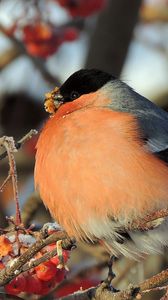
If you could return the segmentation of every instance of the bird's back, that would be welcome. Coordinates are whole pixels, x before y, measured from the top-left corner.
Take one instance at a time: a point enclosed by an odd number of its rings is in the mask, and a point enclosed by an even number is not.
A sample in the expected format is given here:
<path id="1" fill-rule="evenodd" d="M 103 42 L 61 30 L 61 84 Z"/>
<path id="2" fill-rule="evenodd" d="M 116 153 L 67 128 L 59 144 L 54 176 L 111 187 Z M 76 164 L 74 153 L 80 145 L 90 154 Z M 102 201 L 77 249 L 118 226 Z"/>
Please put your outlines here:
<path id="1" fill-rule="evenodd" d="M 112 98 L 112 100 L 109 106 L 112 110 L 124 112 L 131 114 L 135 116 L 139 126 L 141 130 L 141 134 L 148 147 L 151 152 L 155 153 L 164 161 L 168 162 L 168 113 L 144 97 L 133 90 L 133 89 L 123 82 L 119 80 L 114 80 L 102 88 L 102 92 L 104 92 L 108 98 L 108 96 Z"/>

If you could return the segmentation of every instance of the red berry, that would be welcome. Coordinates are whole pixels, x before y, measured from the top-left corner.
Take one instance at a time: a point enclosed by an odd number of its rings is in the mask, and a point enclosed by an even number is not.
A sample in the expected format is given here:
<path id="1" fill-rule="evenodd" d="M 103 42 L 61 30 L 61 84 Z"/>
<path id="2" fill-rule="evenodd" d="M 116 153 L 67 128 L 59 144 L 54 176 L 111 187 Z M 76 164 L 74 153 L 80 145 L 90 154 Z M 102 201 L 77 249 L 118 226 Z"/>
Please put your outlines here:
<path id="1" fill-rule="evenodd" d="M 62 282 L 64 280 L 66 272 L 65 269 L 57 269 L 57 272 L 55 278 L 55 282 L 58 283 Z"/>
<path id="2" fill-rule="evenodd" d="M 54 264 L 56 265 L 60 264 L 60 261 L 57 255 L 53 257 L 49 260 Z M 64 250 L 63 253 L 63 258 L 65 263 L 66 263 L 69 257 L 69 252 Z"/>
<path id="3" fill-rule="evenodd" d="M 55 53 L 57 51 L 58 47 L 58 46 L 55 42 L 55 44 L 47 42 L 40 43 L 32 42 L 26 44 L 26 48 L 28 52 L 29 53 L 34 56 L 40 57 L 42 58 L 46 58 L 51 55 Z"/>
<path id="4" fill-rule="evenodd" d="M 27 50 L 30 54 L 34 56 L 38 56 L 44 58 L 49 56 L 56 52 L 57 48 L 58 50 L 59 43 L 58 30 L 54 29 L 56 28 L 51 25 L 43 22 L 35 22 L 37 23 L 26 25 L 23 29 L 23 40 L 25 44 Z"/>
<path id="5" fill-rule="evenodd" d="M 57 266 L 60 262 L 58 256 L 56 255 L 50 259 L 51 262 Z M 66 263 L 68 261 L 69 257 L 69 251 L 65 250 L 63 250 L 63 254 L 64 262 Z M 51 244 L 46 247 L 46 251 L 48 251 L 48 252 L 53 250 L 56 249 L 56 244 Z"/>
<path id="6" fill-rule="evenodd" d="M 49 41 L 53 35 L 52 31 L 52 27 L 49 25 L 45 23 L 41 22 L 35 22 L 37 23 L 25 25 L 23 29 L 23 35 L 24 33 L 23 39 L 24 37 L 24 42 L 28 43 L 37 41 L 35 42 Z"/>
<path id="7" fill-rule="evenodd" d="M 57 270 L 55 266 L 52 262 L 48 261 L 49 262 L 42 263 L 38 266 L 35 269 L 37 278 L 43 281 L 47 281 L 53 278 L 56 274 Z"/>
<path id="8" fill-rule="evenodd" d="M 63 250 L 63 253 L 64 261 L 67 262 L 69 258 L 70 254 L 70 252 L 66 250 Z"/>
<path id="9" fill-rule="evenodd" d="M 33 274 L 28 273 L 26 277 L 26 285 L 24 291 L 31 294 L 39 294 L 40 296 L 42 289 L 42 284 L 40 280 L 38 279 L 36 275 L 31 275 Z"/>
<path id="10" fill-rule="evenodd" d="M 13 279 L 10 283 L 5 286 L 5 291 L 8 293 L 15 295 L 19 294 L 20 292 L 24 291 L 26 285 L 26 281 L 24 276 L 22 274 Z"/>
<path id="11" fill-rule="evenodd" d="M 55 280 L 52 279 L 48 281 L 42 281 L 42 289 L 40 295 L 44 295 L 48 293 L 51 289 L 55 287 Z"/>
<path id="12" fill-rule="evenodd" d="M 23 40 L 25 44 L 28 53 L 29 53 L 34 56 L 38 56 L 44 58 L 46 58 L 56 52 L 61 44 L 65 41 L 72 41 L 78 38 L 78 32 L 75 28 L 71 27 L 67 28 L 61 27 L 57 27 L 47 23 L 37 21 L 32 24 L 25 25 L 23 29 Z"/>
<path id="13" fill-rule="evenodd" d="M 56 267 L 60 262 L 58 256 L 57 255 L 53 257 L 49 260 L 55 265 Z"/>

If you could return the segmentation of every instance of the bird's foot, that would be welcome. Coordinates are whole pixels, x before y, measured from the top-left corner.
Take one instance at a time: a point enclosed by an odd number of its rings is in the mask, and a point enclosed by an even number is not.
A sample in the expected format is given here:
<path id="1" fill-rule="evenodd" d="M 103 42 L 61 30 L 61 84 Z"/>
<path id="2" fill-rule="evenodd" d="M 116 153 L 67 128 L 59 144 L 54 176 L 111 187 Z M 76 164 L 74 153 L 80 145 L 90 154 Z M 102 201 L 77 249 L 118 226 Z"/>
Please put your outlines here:
<path id="1" fill-rule="evenodd" d="M 110 258 L 110 259 L 108 263 L 108 274 L 107 278 L 104 282 L 104 286 L 113 292 L 117 292 L 120 290 L 118 290 L 112 286 L 112 281 L 116 276 L 114 272 L 113 271 L 113 265 L 115 258 L 115 257 L 113 254 Z"/>
<path id="2" fill-rule="evenodd" d="M 69 271 L 69 269 L 65 262 L 63 254 L 62 244 L 62 240 L 60 240 L 56 242 L 57 254 L 59 260 L 59 264 L 57 266 L 58 269 L 63 269 L 63 268 L 68 271 Z"/>

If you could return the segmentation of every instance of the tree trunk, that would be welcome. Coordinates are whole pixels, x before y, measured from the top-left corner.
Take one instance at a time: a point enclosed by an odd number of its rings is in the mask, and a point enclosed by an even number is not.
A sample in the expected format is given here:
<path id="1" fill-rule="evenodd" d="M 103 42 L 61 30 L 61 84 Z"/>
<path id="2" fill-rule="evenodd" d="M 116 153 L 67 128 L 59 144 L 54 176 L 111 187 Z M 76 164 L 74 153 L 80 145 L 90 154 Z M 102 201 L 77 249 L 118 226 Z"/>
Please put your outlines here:
<path id="1" fill-rule="evenodd" d="M 138 19 L 138 13 L 142 0 L 109 0 L 107 6 L 104 11 L 100 14 L 98 18 L 96 27 L 94 32 L 90 40 L 90 46 L 87 59 L 86 60 L 86 68 L 97 68 L 108 72 L 118 77 L 120 74 L 127 52 L 129 44 L 131 40 L 134 28 Z"/>

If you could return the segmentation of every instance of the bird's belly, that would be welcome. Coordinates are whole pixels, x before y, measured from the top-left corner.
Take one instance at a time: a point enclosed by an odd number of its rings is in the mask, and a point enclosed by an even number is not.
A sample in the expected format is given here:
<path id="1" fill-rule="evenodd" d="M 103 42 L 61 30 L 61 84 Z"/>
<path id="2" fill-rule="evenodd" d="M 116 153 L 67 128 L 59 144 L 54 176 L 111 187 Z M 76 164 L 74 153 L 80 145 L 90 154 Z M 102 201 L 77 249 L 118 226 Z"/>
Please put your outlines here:
<path id="1" fill-rule="evenodd" d="M 70 235 L 81 236 L 92 238 L 104 235 L 113 236 L 117 228 L 116 221 L 122 226 L 126 226 L 134 219 L 140 217 L 156 209 L 164 207 L 168 205 L 168 168 L 158 159 L 151 154 L 146 152 L 138 138 L 136 125 L 129 115 L 105 110 L 93 110 L 89 110 L 76 112 L 58 120 L 55 118 L 50 119 L 41 133 L 37 146 L 37 150 L 35 172 L 35 179 L 40 191 L 41 197 L 53 216 L 65 229 Z M 111 219 L 115 222 L 108 226 Z"/>

